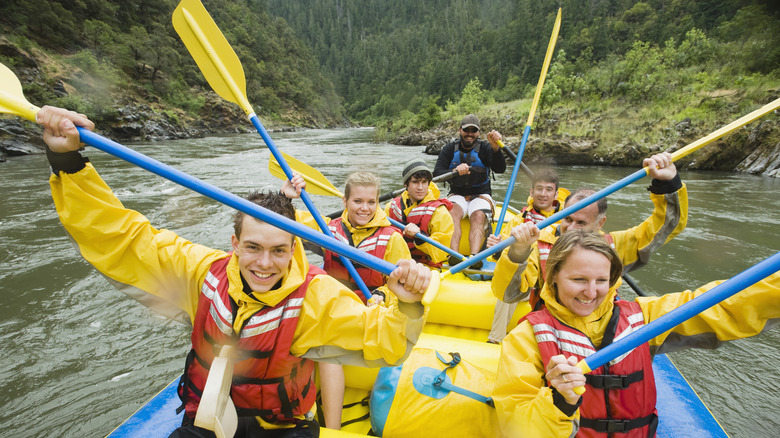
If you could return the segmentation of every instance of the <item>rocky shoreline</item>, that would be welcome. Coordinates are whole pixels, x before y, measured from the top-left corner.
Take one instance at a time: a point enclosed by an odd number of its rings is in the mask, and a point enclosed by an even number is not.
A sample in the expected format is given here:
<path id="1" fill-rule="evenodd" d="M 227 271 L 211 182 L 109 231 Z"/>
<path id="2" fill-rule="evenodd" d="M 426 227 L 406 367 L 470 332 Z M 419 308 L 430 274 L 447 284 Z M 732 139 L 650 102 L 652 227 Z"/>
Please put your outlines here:
<path id="1" fill-rule="evenodd" d="M 669 143 L 650 145 L 627 144 L 609 145 L 600 144 L 599 139 L 546 134 L 543 129 L 538 133 L 533 131 L 527 142 L 523 160 L 529 166 L 578 165 L 595 165 L 633 167 L 639 166 L 645 157 L 661 151 L 673 152 L 710 133 L 692 126 L 690 119 L 685 119 L 666 129 L 671 133 Z M 780 178 L 780 124 L 771 115 L 745 126 L 680 160 L 676 165 L 683 169 L 733 171 Z M 426 146 L 425 153 L 436 156 L 444 145 L 456 139 L 457 124 L 453 121 L 449 121 L 432 130 L 408 133 L 389 140 L 391 144 L 403 146 Z M 482 125 L 494 127 L 504 134 L 504 145 L 517 154 L 521 141 L 521 135 L 511 135 L 518 132 L 517 127 L 498 123 L 494 125 L 485 120 Z"/>

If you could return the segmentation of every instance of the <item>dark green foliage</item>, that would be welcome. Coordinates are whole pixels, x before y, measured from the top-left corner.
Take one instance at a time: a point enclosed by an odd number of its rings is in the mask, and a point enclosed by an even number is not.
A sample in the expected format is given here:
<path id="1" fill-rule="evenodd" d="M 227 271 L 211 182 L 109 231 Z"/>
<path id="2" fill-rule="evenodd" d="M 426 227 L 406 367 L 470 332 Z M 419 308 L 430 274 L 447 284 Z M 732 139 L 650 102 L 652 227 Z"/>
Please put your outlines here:
<path id="1" fill-rule="evenodd" d="M 536 86 L 558 7 L 562 7 L 562 26 L 556 48 L 570 54 L 568 75 L 581 75 L 595 67 L 604 77 L 594 78 L 586 85 L 570 78 L 567 92 L 556 82 L 543 97 L 543 102 L 566 101 L 575 86 L 580 99 L 590 95 L 616 95 L 636 102 L 645 101 L 666 89 L 664 76 L 669 69 L 713 63 L 719 51 L 722 63 L 733 65 L 734 71 L 769 73 L 780 66 L 780 18 L 777 5 L 769 1 L 731 0 L 562 0 L 555 2 L 532 0 L 393 0 L 268 0 L 270 12 L 285 18 L 307 44 L 346 101 L 349 115 L 364 121 L 385 116 L 396 117 L 402 110 L 419 111 L 419 100 L 411 101 L 407 95 L 440 96 L 437 105 L 458 102 L 469 81 L 476 78 L 489 95 L 501 102 L 526 97 Z M 703 38 L 689 40 L 688 35 L 695 28 Z M 676 50 L 666 49 L 670 43 Z"/>
<path id="2" fill-rule="evenodd" d="M 205 99 L 192 92 L 191 87 L 206 90 L 211 89 L 173 29 L 170 16 L 179 2 L 175 0 L 140 0 L 129 2 L 115 0 L 37 1 L 9 0 L 4 3 L 0 22 L 3 32 L 12 42 L 29 40 L 44 50 L 58 52 L 65 62 L 78 70 L 63 78 L 85 96 L 72 99 L 74 105 L 105 103 L 93 95 L 97 89 L 126 96 L 129 90 L 142 90 L 152 100 L 195 114 L 203 105 Z M 203 0 L 204 4 L 241 60 L 247 80 L 247 95 L 258 114 L 279 115 L 291 112 L 315 114 L 324 121 L 344 118 L 341 102 L 331 82 L 320 74 L 317 61 L 284 20 L 270 16 L 263 0 Z"/>

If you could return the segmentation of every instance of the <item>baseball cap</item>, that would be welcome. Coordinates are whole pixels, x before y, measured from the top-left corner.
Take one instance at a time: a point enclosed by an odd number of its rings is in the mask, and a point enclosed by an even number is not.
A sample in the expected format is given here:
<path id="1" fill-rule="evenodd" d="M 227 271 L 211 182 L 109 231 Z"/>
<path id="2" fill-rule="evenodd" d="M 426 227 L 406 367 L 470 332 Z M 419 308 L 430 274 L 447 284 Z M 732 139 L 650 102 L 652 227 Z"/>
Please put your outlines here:
<path id="1" fill-rule="evenodd" d="M 461 122 L 460 127 L 461 129 L 469 127 L 474 127 L 478 129 L 479 131 L 480 127 L 479 120 L 476 115 L 471 114 L 466 116 L 465 116 Z"/>

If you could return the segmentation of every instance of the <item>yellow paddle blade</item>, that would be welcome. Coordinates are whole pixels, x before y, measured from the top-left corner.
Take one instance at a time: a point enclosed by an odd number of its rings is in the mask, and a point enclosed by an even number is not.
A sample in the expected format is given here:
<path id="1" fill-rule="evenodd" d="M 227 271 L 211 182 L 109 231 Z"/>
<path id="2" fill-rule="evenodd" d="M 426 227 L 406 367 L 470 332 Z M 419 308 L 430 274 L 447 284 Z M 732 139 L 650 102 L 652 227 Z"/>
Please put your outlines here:
<path id="1" fill-rule="evenodd" d="M 31 121 L 35 121 L 35 117 L 40 108 L 28 102 L 24 96 L 22 87 L 20 82 L 16 75 L 5 64 L 0 64 L 0 102 L 0 112 L 12 114 L 25 118 Z"/>
<path id="2" fill-rule="evenodd" d="M 305 190 L 310 194 L 329 196 L 343 197 L 343 194 L 326 178 L 318 171 L 312 167 L 282 152 L 283 158 L 294 172 L 299 173 L 307 183 Z M 272 155 L 269 161 L 269 170 L 273 176 L 283 180 L 288 179 L 282 168 Z"/>
<path id="3" fill-rule="evenodd" d="M 551 59 L 557 39 L 561 23 L 561 8 L 559 8 L 553 30 L 551 38 L 549 42 L 548 47 L 540 76 L 527 122 L 526 126 L 531 126 L 533 122 L 534 117 L 537 106 Z"/>
<path id="4" fill-rule="evenodd" d="M 254 112 L 246 96 L 246 82 L 244 72 L 239 59 L 233 49 L 203 5 L 200 0 L 182 0 L 174 11 L 172 18 L 173 26 L 207 80 L 216 93 L 225 99 L 239 105 L 246 114 L 251 116 Z"/>

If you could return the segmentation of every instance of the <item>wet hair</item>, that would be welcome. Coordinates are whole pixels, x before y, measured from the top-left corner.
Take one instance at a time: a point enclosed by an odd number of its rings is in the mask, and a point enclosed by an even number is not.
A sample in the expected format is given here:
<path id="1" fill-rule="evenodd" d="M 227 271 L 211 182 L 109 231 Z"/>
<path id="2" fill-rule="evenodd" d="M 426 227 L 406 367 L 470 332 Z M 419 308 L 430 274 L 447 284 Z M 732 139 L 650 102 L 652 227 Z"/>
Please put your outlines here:
<path id="1" fill-rule="evenodd" d="M 585 187 L 580 188 L 576 189 L 566 198 L 565 202 L 565 206 L 569 206 L 597 192 L 595 190 Z M 603 217 L 606 213 L 608 205 L 606 197 L 604 197 L 599 200 L 595 202 L 598 208 L 598 216 Z"/>
<path id="2" fill-rule="evenodd" d="M 362 171 L 357 172 L 354 172 L 348 175 L 345 185 L 344 195 L 345 199 L 349 199 L 350 194 L 352 187 L 356 186 L 371 187 L 377 187 L 377 199 L 379 190 L 380 182 L 379 178 L 373 173 Z"/>
<path id="3" fill-rule="evenodd" d="M 295 210 L 292 201 L 279 192 L 252 191 L 245 198 L 245 199 L 273 212 L 295 221 Z M 248 215 L 238 210 L 234 215 L 234 233 L 237 238 L 240 238 L 240 234 L 244 218 Z"/>
<path id="4" fill-rule="evenodd" d="M 546 272 L 545 281 L 553 290 L 557 294 L 557 289 L 555 288 L 554 279 L 560 270 L 566 260 L 577 248 L 581 248 L 599 253 L 605 256 L 610 261 L 610 278 L 609 283 L 611 288 L 615 285 L 622 274 L 623 268 L 623 264 L 617 252 L 612 248 L 603 235 L 597 232 L 582 230 L 570 230 L 559 237 L 550 251 L 546 264 Z"/>
<path id="5" fill-rule="evenodd" d="M 532 182 L 531 187 L 533 188 L 538 182 L 554 183 L 556 191 L 559 187 L 559 177 L 557 173 L 553 170 L 548 168 L 544 168 L 538 170 L 534 172 L 534 175 L 531 181 Z"/>

